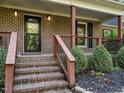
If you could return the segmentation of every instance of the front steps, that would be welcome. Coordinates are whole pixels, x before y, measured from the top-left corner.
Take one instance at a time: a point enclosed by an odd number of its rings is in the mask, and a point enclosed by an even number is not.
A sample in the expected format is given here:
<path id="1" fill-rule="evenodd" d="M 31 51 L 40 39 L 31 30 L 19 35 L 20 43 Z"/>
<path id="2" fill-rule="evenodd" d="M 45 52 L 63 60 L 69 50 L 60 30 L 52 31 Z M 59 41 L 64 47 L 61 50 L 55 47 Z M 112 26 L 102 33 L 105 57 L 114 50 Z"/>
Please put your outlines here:
<path id="1" fill-rule="evenodd" d="M 27 56 L 21 56 L 17 57 L 17 58 L 15 66 L 15 70 L 14 83 L 14 90 L 13 88 L 14 93 L 71 93 L 70 89 L 69 91 L 68 88 L 68 83 L 64 80 L 64 76 L 61 71 L 61 69 L 58 64 L 57 60 L 52 56 L 37 56 L 29 55 Z"/>

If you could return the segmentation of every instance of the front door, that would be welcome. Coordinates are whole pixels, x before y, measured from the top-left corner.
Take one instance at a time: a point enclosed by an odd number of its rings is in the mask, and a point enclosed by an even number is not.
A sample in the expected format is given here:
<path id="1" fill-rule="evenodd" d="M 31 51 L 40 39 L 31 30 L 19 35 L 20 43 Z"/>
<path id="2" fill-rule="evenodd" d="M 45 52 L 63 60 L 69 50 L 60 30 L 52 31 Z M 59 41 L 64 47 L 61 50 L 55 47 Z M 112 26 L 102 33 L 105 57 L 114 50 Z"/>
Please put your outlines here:
<path id="1" fill-rule="evenodd" d="M 24 18 L 24 29 L 25 27 L 24 36 L 24 41 L 25 39 L 24 44 L 24 51 L 27 52 L 41 52 L 41 17 L 31 16 L 25 15 Z"/>

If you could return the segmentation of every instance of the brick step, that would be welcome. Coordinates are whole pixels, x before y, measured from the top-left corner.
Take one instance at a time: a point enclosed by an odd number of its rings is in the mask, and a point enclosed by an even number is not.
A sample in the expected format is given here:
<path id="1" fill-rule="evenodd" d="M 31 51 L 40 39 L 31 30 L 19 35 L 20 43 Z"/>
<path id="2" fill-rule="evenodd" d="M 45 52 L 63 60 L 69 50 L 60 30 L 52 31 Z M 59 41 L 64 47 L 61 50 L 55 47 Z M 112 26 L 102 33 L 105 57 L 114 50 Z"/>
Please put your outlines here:
<path id="1" fill-rule="evenodd" d="M 60 90 L 53 90 L 45 92 L 42 93 L 73 93 L 68 89 L 62 89 Z"/>
<path id="2" fill-rule="evenodd" d="M 52 61 L 54 62 L 16 62 L 15 67 L 18 68 L 32 67 L 46 66 L 53 66 L 58 65 L 58 62 Z"/>
<path id="3" fill-rule="evenodd" d="M 27 92 L 32 93 L 40 93 L 48 91 L 52 89 L 66 88 L 67 88 L 68 84 L 66 81 L 62 80 L 61 81 L 59 80 L 60 81 L 55 81 L 41 82 L 37 83 L 27 84 L 15 85 L 14 88 L 14 93 L 29 93 Z"/>
<path id="4" fill-rule="evenodd" d="M 52 56 L 42 55 L 43 56 L 39 55 L 21 55 L 17 57 L 17 61 L 26 60 L 28 60 L 28 62 L 32 61 L 36 60 L 34 61 L 39 60 L 39 61 L 42 60 L 49 60 L 49 61 L 51 60 L 55 60 L 56 59 Z"/>
<path id="5" fill-rule="evenodd" d="M 61 72 L 61 68 L 57 66 L 45 66 L 43 67 L 32 67 L 20 68 L 16 68 L 15 71 L 15 75 L 19 75 L 30 74 L 45 73 L 57 72 Z"/>
<path id="6" fill-rule="evenodd" d="M 22 84 L 29 83 L 33 83 L 46 81 L 59 80 L 60 80 L 64 79 L 64 75 L 62 73 L 58 72 L 56 73 L 51 73 L 37 74 L 29 75 L 19 76 L 15 76 L 14 81 L 15 84 L 19 84 L 24 83 Z"/>
<path id="7" fill-rule="evenodd" d="M 53 59 L 16 59 L 16 63 L 20 63 L 23 62 L 21 63 L 25 62 L 23 63 L 32 62 L 57 62 L 57 60 Z"/>

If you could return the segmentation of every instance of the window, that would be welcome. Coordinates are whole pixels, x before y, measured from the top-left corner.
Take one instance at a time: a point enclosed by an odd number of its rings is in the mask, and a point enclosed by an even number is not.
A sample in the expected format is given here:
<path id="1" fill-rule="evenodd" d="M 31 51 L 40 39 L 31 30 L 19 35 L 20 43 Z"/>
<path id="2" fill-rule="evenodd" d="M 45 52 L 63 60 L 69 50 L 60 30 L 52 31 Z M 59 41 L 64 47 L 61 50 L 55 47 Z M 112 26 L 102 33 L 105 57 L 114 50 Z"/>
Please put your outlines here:
<path id="1" fill-rule="evenodd" d="M 77 22 L 77 29 L 76 34 L 77 36 L 76 41 L 77 45 L 82 47 L 86 47 L 87 43 L 87 39 L 86 41 L 85 37 L 87 37 L 87 24 L 82 22 Z M 85 38 L 83 38 L 83 37 L 84 37 Z"/>
<path id="2" fill-rule="evenodd" d="M 103 32 L 103 38 L 109 38 L 111 34 L 111 30 L 109 29 L 104 29 Z"/>

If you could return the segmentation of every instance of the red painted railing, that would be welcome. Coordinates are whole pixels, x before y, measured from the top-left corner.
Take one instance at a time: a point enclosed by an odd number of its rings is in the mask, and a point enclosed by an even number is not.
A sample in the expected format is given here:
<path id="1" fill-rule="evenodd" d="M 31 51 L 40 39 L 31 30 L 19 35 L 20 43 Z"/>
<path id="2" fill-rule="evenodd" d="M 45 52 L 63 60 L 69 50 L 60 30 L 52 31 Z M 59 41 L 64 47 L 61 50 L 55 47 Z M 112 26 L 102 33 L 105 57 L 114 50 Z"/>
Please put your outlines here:
<path id="1" fill-rule="evenodd" d="M 103 38 L 102 43 L 107 49 L 110 53 L 117 53 L 117 52 L 123 45 L 123 40 L 122 39 L 118 40 L 120 39 L 104 39 Z"/>
<path id="2" fill-rule="evenodd" d="M 109 39 L 97 37 L 83 37 L 73 36 L 74 37 L 76 38 L 76 41 L 79 39 L 86 41 L 84 40 L 88 41 L 86 42 L 92 41 L 92 47 L 90 48 L 88 47 L 88 43 L 86 43 L 86 46 L 85 47 L 81 47 L 84 51 L 86 53 L 92 53 L 93 48 L 97 47 L 96 46 L 101 44 L 105 46 L 110 53 L 117 53 L 117 52 L 120 48 L 123 44 L 124 46 L 123 42 L 124 44 L 124 40 L 120 39 Z M 68 48 L 71 49 L 72 48 L 71 45 L 71 40 L 72 36 L 67 36 L 61 36 L 62 39 Z"/>
<path id="3" fill-rule="evenodd" d="M 84 37 L 75 36 L 67 36 L 65 35 L 60 37 L 66 38 L 70 38 L 71 39 L 73 37 L 77 38 L 75 39 L 80 39 L 89 40 L 91 39 L 96 41 L 96 45 L 101 44 L 103 38 L 97 37 L 89 37 L 83 36 Z M 77 41 L 78 40 L 76 40 L 76 41 Z"/>
<path id="4" fill-rule="evenodd" d="M 75 71 L 74 67 L 75 59 L 69 50 L 66 46 L 65 44 L 59 35 L 55 35 L 54 38 L 54 56 L 57 57 L 60 63 L 60 64 L 62 67 L 66 76 L 69 83 L 70 87 L 73 87 L 75 84 Z"/>
<path id="5" fill-rule="evenodd" d="M 13 93 L 13 82 L 14 68 L 16 54 L 16 50 L 17 36 L 17 32 L 12 32 L 10 38 L 10 43 L 9 44 L 7 56 L 5 66 L 5 93 Z"/>
<path id="6" fill-rule="evenodd" d="M 93 41 L 92 42 L 92 48 L 96 47 L 96 46 L 101 44 L 102 43 L 102 39 L 104 38 L 94 37 L 82 37 L 74 36 L 72 37 L 75 37 L 76 41 L 75 39 L 76 43 L 76 45 L 80 46 L 84 46 L 82 47 L 85 51 L 86 48 L 86 50 L 90 48 L 88 48 L 89 42 Z M 71 49 L 72 47 L 71 40 L 72 36 L 65 36 L 61 36 L 62 39 L 68 48 Z M 78 45 L 78 40 L 82 40 L 85 41 L 85 45 Z"/>

